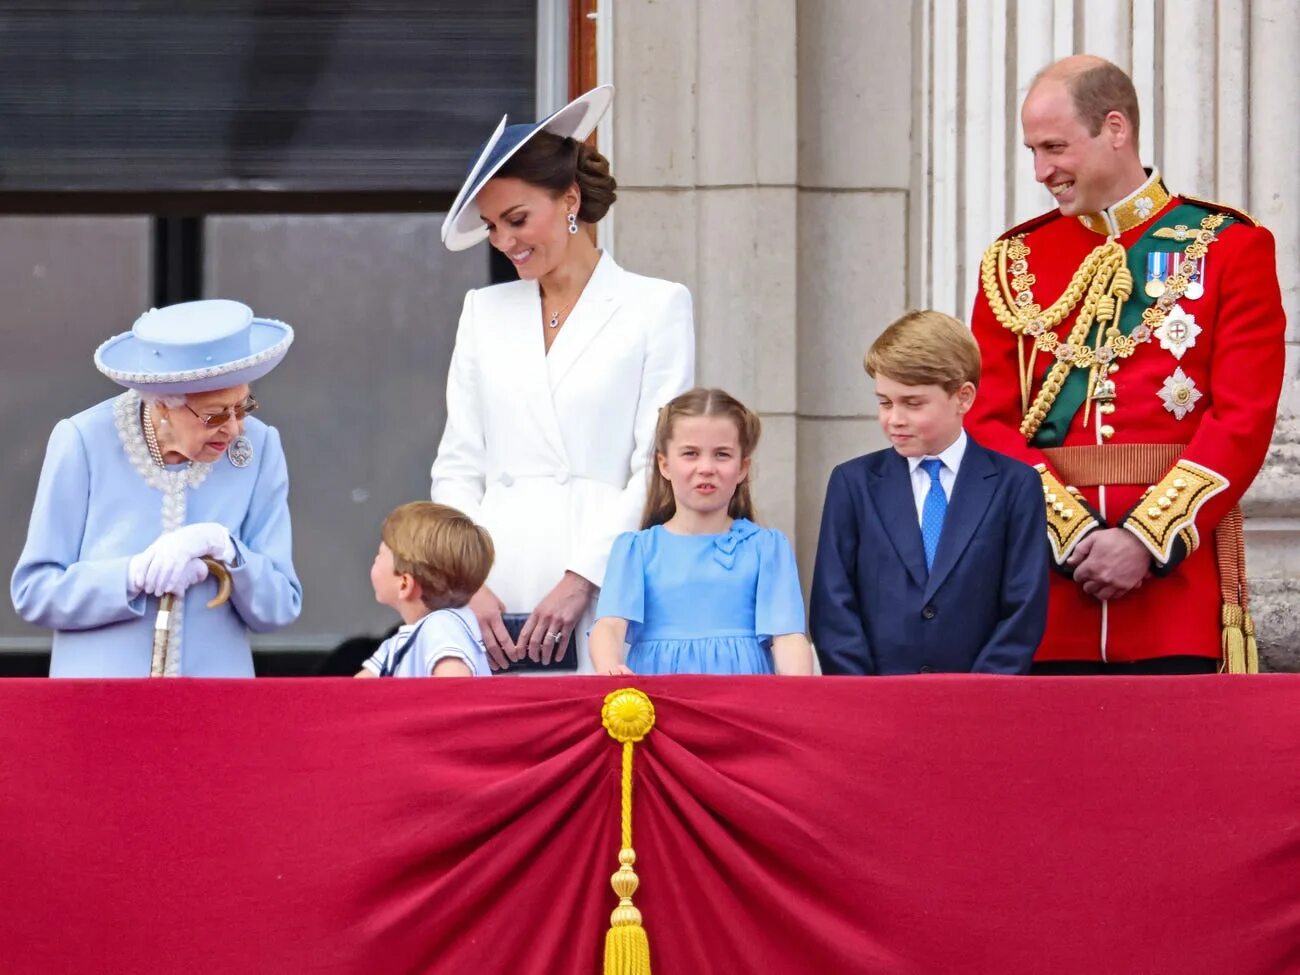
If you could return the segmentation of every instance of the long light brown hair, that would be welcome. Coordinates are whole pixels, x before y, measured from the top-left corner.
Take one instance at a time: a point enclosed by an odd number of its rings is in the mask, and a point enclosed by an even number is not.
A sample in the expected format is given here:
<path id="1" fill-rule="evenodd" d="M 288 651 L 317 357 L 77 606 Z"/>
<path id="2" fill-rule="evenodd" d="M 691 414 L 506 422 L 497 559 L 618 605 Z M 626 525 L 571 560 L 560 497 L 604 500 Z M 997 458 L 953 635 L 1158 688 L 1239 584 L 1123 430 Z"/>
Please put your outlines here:
<path id="1" fill-rule="evenodd" d="M 686 417 L 727 417 L 733 421 L 737 429 L 742 459 L 752 458 L 760 437 L 761 423 L 759 417 L 722 389 L 697 387 L 676 397 L 660 409 L 648 469 L 647 496 L 641 523 L 642 529 L 667 522 L 675 514 L 676 504 L 671 482 L 659 472 L 659 457 L 666 456 L 676 421 Z M 750 470 L 729 501 L 728 512 L 730 517 L 757 521 L 750 485 L 754 471 L 751 463 Z"/>

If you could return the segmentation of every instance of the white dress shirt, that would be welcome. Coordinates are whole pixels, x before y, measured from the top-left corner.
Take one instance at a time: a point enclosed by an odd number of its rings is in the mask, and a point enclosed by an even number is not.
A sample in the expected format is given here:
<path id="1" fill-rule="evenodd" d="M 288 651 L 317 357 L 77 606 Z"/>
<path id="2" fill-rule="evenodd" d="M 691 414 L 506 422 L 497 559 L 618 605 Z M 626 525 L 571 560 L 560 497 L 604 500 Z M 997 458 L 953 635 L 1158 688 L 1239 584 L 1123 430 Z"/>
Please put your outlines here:
<path id="1" fill-rule="evenodd" d="M 939 471 L 939 479 L 946 498 L 950 500 L 957 474 L 968 443 L 968 438 L 963 428 L 955 442 L 938 454 L 907 458 L 911 477 L 911 482 L 919 525 L 921 521 L 924 503 L 931 486 L 931 478 L 925 469 L 920 466 L 923 460 L 937 458 L 943 463 Z"/>

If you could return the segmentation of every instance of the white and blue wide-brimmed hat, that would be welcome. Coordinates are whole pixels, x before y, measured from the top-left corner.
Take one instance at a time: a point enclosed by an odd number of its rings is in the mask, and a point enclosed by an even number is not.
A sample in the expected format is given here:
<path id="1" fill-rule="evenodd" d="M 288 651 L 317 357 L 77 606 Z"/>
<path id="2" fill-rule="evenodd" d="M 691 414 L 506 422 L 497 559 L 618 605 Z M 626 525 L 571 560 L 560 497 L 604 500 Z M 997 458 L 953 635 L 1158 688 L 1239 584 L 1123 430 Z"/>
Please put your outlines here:
<path id="1" fill-rule="evenodd" d="M 522 146 L 538 133 L 543 131 L 582 141 L 592 132 L 611 104 L 614 92 L 613 85 L 602 85 L 580 96 L 541 122 L 507 125 L 507 117 L 503 116 L 492 135 L 478 152 L 465 181 L 443 222 L 441 232 L 443 243 L 452 251 L 464 250 L 485 239 L 488 234 L 475 199 L 481 189 Z"/>
<path id="2" fill-rule="evenodd" d="M 95 352 L 94 361 L 97 368 L 116 383 L 145 393 L 183 395 L 222 389 L 253 382 L 269 373 L 283 358 L 293 340 L 293 329 L 283 322 L 255 317 L 249 306 L 233 300 L 215 299 L 186 302 L 150 310 L 137 319 L 131 330 L 108 339 Z"/>

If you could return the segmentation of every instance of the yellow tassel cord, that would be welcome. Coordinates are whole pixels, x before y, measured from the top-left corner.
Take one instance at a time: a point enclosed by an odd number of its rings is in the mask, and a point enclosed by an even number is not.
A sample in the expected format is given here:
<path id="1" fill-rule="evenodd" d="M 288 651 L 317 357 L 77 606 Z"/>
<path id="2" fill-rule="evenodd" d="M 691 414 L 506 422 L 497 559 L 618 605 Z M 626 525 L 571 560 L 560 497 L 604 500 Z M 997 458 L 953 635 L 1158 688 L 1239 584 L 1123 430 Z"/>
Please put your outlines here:
<path id="1" fill-rule="evenodd" d="M 1243 629 L 1246 647 L 1246 661 L 1247 673 L 1259 673 L 1259 658 L 1253 619 L 1249 612 L 1244 613 Z"/>
<path id="2" fill-rule="evenodd" d="M 1240 605 L 1223 605 L 1222 610 L 1222 663 L 1223 671 L 1230 674 L 1240 674 L 1247 673 L 1247 664 L 1245 639 L 1242 627 L 1243 623 L 1243 616 Z"/>
<path id="3" fill-rule="evenodd" d="M 644 738 L 655 725 L 654 706 L 646 694 L 634 688 L 623 688 L 606 695 L 602 709 L 602 722 L 609 735 L 622 744 L 621 805 L 621 849 L 619 855 L 620 866 L 610 882 L 620 901 L 611 916 L 611 926 L 606 936 L 604 970 L 605 975 L 651 975 L 648 937 L 642 924 L 641 912 L 632 904 L 632 897 L 640 883 L 633 869 L 636 858 L 632 845 L 632 777 L 634 744 Z"/>
<path id="4" fill-rule="evenodd" d="M 1222 598 L 1221 623 L 1222 627 L 1220 672 L 1232 674 L 1254 674 L 1259 672 L 1259 658 L 1254 623 L 1249 610 L 1249 594 L 1246 574 L 1243 519 L 1239 506 L 1234 506 L 1216 528 L 1215 537 Z"/>

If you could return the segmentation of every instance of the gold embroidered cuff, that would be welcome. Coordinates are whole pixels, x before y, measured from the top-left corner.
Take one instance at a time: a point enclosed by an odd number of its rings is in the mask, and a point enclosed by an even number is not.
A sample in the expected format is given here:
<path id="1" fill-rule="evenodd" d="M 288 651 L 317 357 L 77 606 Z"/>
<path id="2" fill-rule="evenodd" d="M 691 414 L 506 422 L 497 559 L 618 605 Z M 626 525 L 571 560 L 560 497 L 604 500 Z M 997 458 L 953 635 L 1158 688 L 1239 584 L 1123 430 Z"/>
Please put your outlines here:
<path id="1" fill-rule="evenodd" d="M 1210 469 L 1185 459 L 1177 462 L 1161 481 L 1150 490 L 1123 522 L 1123 526 L 1139 538 L 1159 564 L 1164 565 L 1172 559 L 1175 541 L 1181 537 L 1189 555 L 1199 546 L 1199 534 L 1195 525 L 1195 517 L 1205 502 L 1228 487 L 1230 481 Z"/>
<path id="2" fill-rule="evenodd" d="M 1059 565 L 1063 564 L 1079 541 L 1093 528 L 1098 527 L 1099 523 L 1085 504 L 1079 499 L 1077 489 L 1063 485 L 1047 468 L 1045 464 L 1039 464 L 1034 467 L 1040 474 L 1046 506 L 1047 532 L 1054 560 Z"/>

